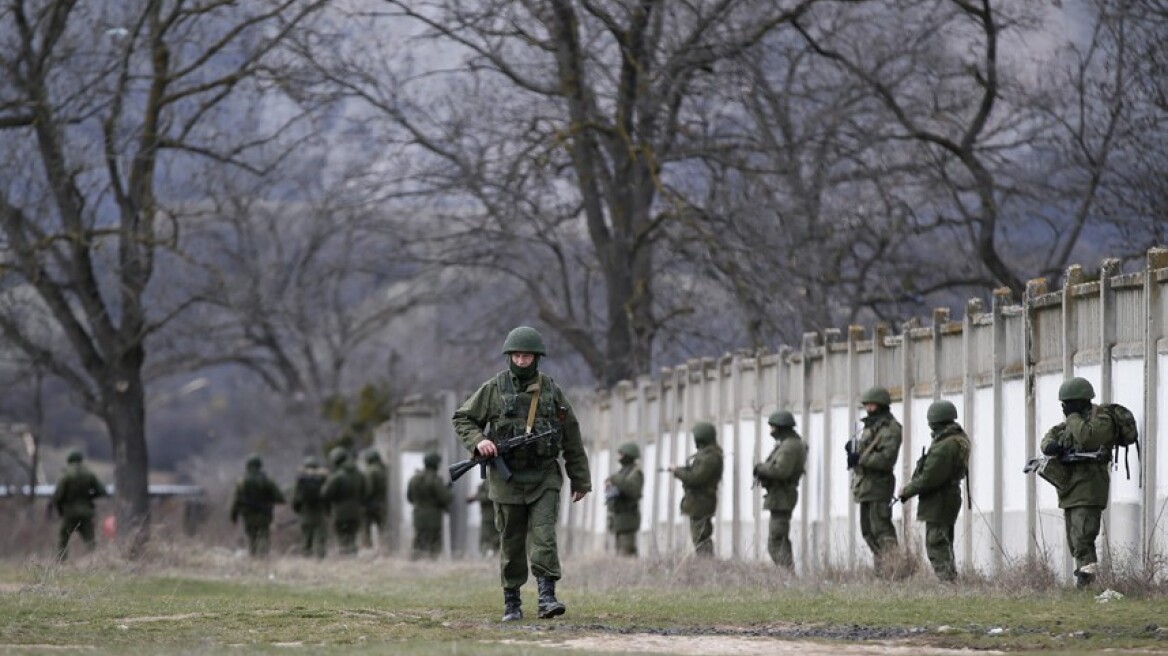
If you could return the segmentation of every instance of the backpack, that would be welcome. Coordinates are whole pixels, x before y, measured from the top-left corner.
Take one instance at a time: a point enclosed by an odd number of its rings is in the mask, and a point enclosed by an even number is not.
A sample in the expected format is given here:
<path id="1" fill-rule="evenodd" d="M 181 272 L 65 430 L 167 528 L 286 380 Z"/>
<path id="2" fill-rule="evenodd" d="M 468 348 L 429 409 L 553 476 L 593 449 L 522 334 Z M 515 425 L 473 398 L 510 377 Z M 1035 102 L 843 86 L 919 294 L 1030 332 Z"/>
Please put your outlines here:
<path id="1" fill-rule="evenodd" d="M 306 473 L 301 475 L 298 481 L 299 485 L 300 499 L 301 503 L 305 505 L 314 507 L 319 505 L 324 501 L 323 494 L 323 489 L 325 477 L 319 474 L 313 473 Z"/>
<path id="2" fill-rule="evenodd" d="M 1124 447 L 1124 460 L 1127 477 L 1130 481 L 1130 469 L 1127 456 L 1129 447 L 1135 445 L 1138 462 L 1140 457 L 1138 438 L 1138 429 L 1135 415 L 1126 407 L 1117 403 L 1107 403 L 1099 406 L 1101 411 L 1109 415 L 1114 425 L 1114 432 L 1112 445 L 1114 450 L 1114 461 L 1118 460 L 1118 452 L 1120 447 Z M 1140 475 L 1140 484 L 1142 488 L 1142 469 Z"/>

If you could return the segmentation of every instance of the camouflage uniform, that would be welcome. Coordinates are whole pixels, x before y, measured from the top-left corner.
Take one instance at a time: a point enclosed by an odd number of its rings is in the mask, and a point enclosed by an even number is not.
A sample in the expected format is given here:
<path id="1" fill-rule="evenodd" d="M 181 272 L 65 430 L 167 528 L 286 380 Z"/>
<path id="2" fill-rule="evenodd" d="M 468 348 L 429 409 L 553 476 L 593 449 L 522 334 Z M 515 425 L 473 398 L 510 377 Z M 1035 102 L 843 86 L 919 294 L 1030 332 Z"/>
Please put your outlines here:
<path id="1" fill-rule="evenodd" d="M 340 555 L 350 555 L 357 553 L 357 538 L 364 512 L 365 486 L 365 479 L 352 461 L 347 451 L 337 446 L 330 453 L 330 459 L 334 468 L 325 483 L 324 496 L 330 506 L 334 532 L 337 537 Z"/>
<path id="2" fill-rule="evenodd" d="M 643 491 L 644 479 L 643 473 L 636 463 L 639 456 L 639 449 L 635 443 L 627 443 L 619 446 L 621 468 L 609 478 L 606 488 L 606 503 L 608 507 L 608 523 L 610 532 L 614 533 L 616 552 L 621 555 L 637 557 L 637 535 L 641 522 L 641 515 L 639 506 Z"/>
<path id="3" fill-rule="evenodd" d="M 94 500 L 107 495 L 106 488 L 83 463 L 83 456 L 79 451 L 73 451 L 68 455 L 67 463 L 55 488 L 51 501 L 52 506 L 61 518 L 58 535 L 57 557 L 60 561 L 67 559 L 68 545 L 71 535 L 76 531 L 90 550 L 96 547 L 94 525 L 95 509 Z"/>
<path id="4" fill-rule="evenodd" d="M 380 536 L 385 529 L 388 506 L 388 478 L 386 468 L 377 452 L 371 449 L 366 455 L 365 459 L 366 463 L 365 478 L 367 497 L 365 501 L 364 514 L 362 529 L 362 543 L 369 548 L 380 544 Z M 375 543 L 374 535 L 378 537 Z"/>
<path id="5" fill-rule="evenodd" d="M 1102 512 L 1109 502 L 1110 474 L 1110 457 L 1106 454 L 1097 461 L 1065 463 L 1066 481 L 1057 489 L 1060 508 L 1064 510 L 1064 524 L 1068 548 L 1076 564 L 1076 582 L 1080 587 L 1090 583 L 1097 572 L 1097 556 L 1095 544 L 1101 525 Z M 1081 454 L 1105 450 L 1113 444 L 1115 429 L 1112 417 L 1090 401 L 1094 396 L 1094 390 L 1087 381 L 1081 378 L 1071 378 L 1060 387 L 1060 395 L 1066 420 L 1050 428 L 1040 444 L 1043 454 L 1054 457 L 1064 454 Z"/>
<path id="6" fill-rule="evenodd" d="M 467 502 L 478 502 L 480 506 L 480 519 L 479 542 L 480 552 L 484 555 L 492 555 L 498 552 L 500 542 L 498 529 L 495 523 L 494 503 L 490 499 L 488 482 L 484 480 L 480 485 L 476 493 L 469 498 Z"/>
<path id="7" fill-rule="evenodd" d="M 892 416 L 887 403 L 878 403 L 879 409 L 863 418 L 863 431 L 858 441 L 850 451 L 849 460 L 854 461 L 852 487 L 853 501 L 859 504 L 859 515 L 861 534 L 872 552 L 877 570 L 881 570 L 884 555 L 898 546 L 896 531 L 891 519 L 890 501 L 894 498 L 895 488 L 894 470 L 902 443 L 902 425 Z M 888 393 L 881 388 L 875 388 L 868 393 L 878 390 L 883 391 L 885 401 Z M 852 448 L 850 441 L 846 446 Z"/>
<path id="8" fill-rule="evenodd" d="M 566 607 L 555 598 L 555 584 L 561 577 L 556 532 L 563 476 L 560 464 L 561 458 L 574 495 L 591 492 L 590 471 L 578 421 L 565 395 L 550 377 L 538 371 L 538 357 L 546 354 L 542 338 L 532 327 L 518 327 L 507 336 L 503 350 L 508 357 L 509 368 L 484 383 L 457 409 L 452 418 L 455 431 L 467 449 L 474 453 L 489 423 L 493 430 L 492 440 L 527 433 L 526 425 L 533 398 L 537 398 L 532 432 L 557 431 L 555 437 L 507 454 L 505 461 L 513 474 L 510 481 L 504 480 L 495 466 L 488 468 L 489 497 L 495 503 L 496 525 L 500 531 L 501 582 L 504 590 L 504 621 L 522 618 L 519 589 L 528 579 L 528 563 L 537 580 L 540 596 L 540 617 L 552 617 L 562 614 Z M 513 360 L 516 354 L 535 354 L 535 359 L 530 366 L 521 369 Z"/>
<path id="9" fill-rule="evenodd" d="M 408 483 L 407 490 L 407 501 L 413 505 L 413 521 L 415 534 L 413 543 L 412 558 L 424 557 L 435 558 L 441 553 L 443 520 L 452 500 L 452 494 L 448 485 L 441 480 L 437 470 L 441 457 L 435 453 L 426 454 L 424 461 L 425 468 L 415 473 Z"/>
<path id="10" fill-rule="evenodd" d="M 805 470 L 807 447 L 794 428 L 794 421 L 790 414 L 782 411 L 773 414 L 769 422 L 772 427 L 772 435 L 777 443 L 767 459 L 755 467 L 754 474 L 766 492 L 763 508 L 771 512 L 768 540 L 768 553 L 775 564 L 792 570 L 794 566 L 793 551 L 789 537 L 791 517 L 798 500 L 798 487 Z"/>
<path id="11" fill-rule="evenodd" d="M 917 462 L 911 479 L 899 494 L 901 501 L 920 495 L 916 519 L 926 523 L 925 539 L 927 556 L 937 576 L 944 581 L 953 581 L 957 575 L 953 548 L 955 525 L 961 507 L 962 497 L 960 485 L 968 470 L 968 461 L 971 448 L 970 441 L 960 425 L 956 422 L 956 409 L 948 401 L 940 401 L 929 408 L 932 441 L 928 449 Z M 938 405 L 949 419 L 934 419 Z"/>
<path id="12" fill-rule="evenodd" d="M 320 465 L 316 458 L 308 457 L 299 471 L 293 495 L 292 508 L 299 518 L 301 534 L 301 551 L 304 556 L 315 556 L 322 559 L 326 554 L 327 548 L 329 505 L 323 493 L 324 484 L 328 476 L 327 470 Z"/>
<path id="13" fill-rule="evenodd" d="M 684 494 L 680 507 L 681 513 L 690 517 L 691 539 L 697 556 L 712 557 L 714 553 L 713 538 L 713 519 L 716 513 L 718 489 L 723 473 L 723 453 L 716 441 L 716 430 L 710 423 L 698 422 L 692 429 L 697 450 L 687 466 L 673 469 L 673 474 L 683 485 Z"/>
<path id="14" fill-rule="evenodd" d="M 285 503 L 285 498 L 278 486 L 262 471 L 262 460 L 257 456 L 250 456 L 246 463 L 246 473 L 236 486 L 230 511 L 230 520 L 235 524 L 242 515 L 250 556 L 263 557 L 268 555 L 270 547 L 270 527 L 273 520 L 273 506 Z"/>

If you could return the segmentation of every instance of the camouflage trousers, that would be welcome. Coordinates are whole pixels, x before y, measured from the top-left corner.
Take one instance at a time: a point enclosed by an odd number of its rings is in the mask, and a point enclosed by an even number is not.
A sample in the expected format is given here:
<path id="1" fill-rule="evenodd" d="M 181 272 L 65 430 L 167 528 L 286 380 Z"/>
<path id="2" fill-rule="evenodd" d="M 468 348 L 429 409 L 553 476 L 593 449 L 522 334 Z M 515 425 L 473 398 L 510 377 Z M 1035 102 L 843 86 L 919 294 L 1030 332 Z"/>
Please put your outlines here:
<path id="1" fill-rule="evenodd" d="M 712 557 L 714 554 L 714 547 L 712 538 L 713 532 L 713 515 L 708 515 L 699 517 L 691 516 L 690 521 L 691 540 L 695 550 L 695 555 L 703 557 Z"/>
<path id="2" fill-rule="evenodd" d="M 443 540 L 441 524 L 434 526 L 415 526 L 411 558 L 415 559 L 422 558 L 436 559 L 441 553 Z"/>
<path id="3" fill-rule="evenodd" d="M 59 528 L 57 555 L 58 559 L 63 561 L 67 558 L 68 544 L 73 533 L 76 532 L 80 534 L 82 540 L 90 550 L 95 549 L 95 524 L 92 516 L 79 516 L 67 515 L 62 518 Z"/>
<path id="4" fill-rule="evenodd" d="M 496 520 L 500 533 L 501 584 L 505 588 L 518 588 L 527 581 L 529 570 L 537 577 L 546 577 L 556 581 L 562 576 L 558 553 L 556 526 L 559 512 L 560 490 L 546 490 L 531 503 L 523 504 L 495 503 Z"/>
<path id="5" fill-rule="evenodd" d="M 337 538 L 338 546 L 338 552 L 343 555 L 352 555 L 357 553 L 357 540 L 361 522 L 359 518 L 351 520 L 335 520 L 333 523 L 333 528 Z"/>
<path id="6" fill-rule="evenodd" d="M 381 548 L 381 537 L 386 521 L 387 512 L 385 508 L 373 506 L 375 507 L 366 507 L 361 529 L 361 545 L 368 548 Z"/>
<path id="7" fill-rule="evenodd" d="M 314 556 L 318 558 L 324 558 L 327 551 L 327 539 L 328 531 L 327 520 L 323 518 L 307 519 L 302 518 L 300 523 L 301 537 L 301 554 L 307 557 Z"/>
<path id="8" fill-rule="evenodd" d="M 265 557 L 269 554 L 270 548 L 270 523 L 265 523 L 249 524 L 245 523 L 245 533 L 248 545 L 249 554 L 254 557 Z"/>
<path id="9" fill-rule="evenodd" d="M 860 533 L 874 556 L 875 566 L 880 569 L 883 554 L 896 548 L 898 544 L 896 531 L 891 519 L 892 510 L 886 501 L 861 501 L 859 507 Z"/>
<path id="10" fill-rule="evenodd" d="M 794 566 L 792 545 L 789 538 L 792 510 L 773 510 L 770 517 L 768 539 L 768 553 L 775 564 L 792 570 Z"/>
<path id="11" fill-rule="evenodd" d="M 1064 524 L 1068 549 L 1075 562 L 1076 570 L 1086 565 L 1097 562 L 1096 541 L 1100 531 L 1103 508 L 1098 506 L 1084 506 L 1064 509 Z"/>
<path id="12" fill-rule="evenodd" d="M 637 546 L 637 531 L 624 532 L 614 533 L 615 539 L 615 550 L 618 555 L 635 557 L 638 555 Z"/>
<path id="13" fill-rule="evenodd" d="M 926 522 L 925 544 L 927 556 L 938 578 L 944 581 L 953 581 L 956 577 L 955 558 L 953 549 L 954 535 L 954 523 Z"/>

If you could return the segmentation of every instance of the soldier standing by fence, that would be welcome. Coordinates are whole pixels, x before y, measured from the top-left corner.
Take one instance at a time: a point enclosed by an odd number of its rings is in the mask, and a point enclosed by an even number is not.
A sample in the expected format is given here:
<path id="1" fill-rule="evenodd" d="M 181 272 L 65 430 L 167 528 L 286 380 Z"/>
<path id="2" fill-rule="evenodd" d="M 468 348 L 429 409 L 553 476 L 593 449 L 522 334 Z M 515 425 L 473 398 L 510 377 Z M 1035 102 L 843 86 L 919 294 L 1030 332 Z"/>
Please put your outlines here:
<path id="1" fill-rule="evenodd" d="M 90 551 L 96 547 L 94 526 L 95 508 L 94 500 L 108 495 L 106 488 L 89 468 L 84 465 L 84 455 L 78 450 L 72 450 L 67 457 L 67 463 L 54 490 L 50 506 L 61 518 L 58 535 L 57 558 L 63 562 L 67 557 L 68 544 L 73 533 L 77 532 Z"/>
<path id="2" fill-rule="evenodd" d="M 273 518 L 273 507 L 285 503 L 285 497 L 278 487 L 266 474 L 262 469 L 262 459 L 257 454 L 247 457 L 245 474 L 236 486 L 230 512 L 230 519 L 234 525 L 242 517 L 250 555 L 254 557 L 266 557 L 270 549 L 270 529 Z"/>
<path id="3" fill-rule="evenodd" d="M 764 509 L 771 511 L 768 540 L 768 551 L 773 563 L 790 570 L 794 567 L 793 551 L 789 537 L 791 516 L 798 500 L 798 485 L 804 474 L 807 454 L 807 447 L 795 429 L 795 418 L 789 411 L 781 410 L 770 415 L 768 423 L 771 427 L 771 434 L 777 443 L 765 461 L 755 466 L 754 475 L 766 491 Z"/>
<path id="4" fill-rule="evenodd" d="M 329 504 L 323 493 L 324 484 L 329 473 L 320 464 L 316 457 L 308 456 L 304 460 L 296 481 L 293 494 L 292 509 L 298 515 L 301 534 L 301 553 L 305 556 L 325 557 L 327 549 L 328 521 Z"/>
<path id="5" fill-rule="evenodd" d="M 609 530 L 614 534 L 616 552 L 620 555 L 637 557 L 637 534 L 641 523 L 640 504 L 644 482 L 643 472 L 636 464 L 640 454 L 638 445 L 633 442 L 627 442 L 618 447 L 620 469 L 606 481 L 606 503 L 608 507 L 608 518 Z"/>
<path id="6" fill-rule="evenodd" d="M 697 555 L 703 557 L 714 556 L 713 533 L 713 519 L 717 511 L 718 489 L 723 472 L 723 451 L 716 442 L 716 429 L 711 423 L 697 422 L 693 427 L 692 432 L 697 450 L 685 467 L 670 466 L 668 470 L 683 484 L 684 495 L 680 507 L 681 514 L 689 516 L 692 542 Z"/>
<path id="7" fill-rule="evenodd" d="M 442 481 L 438 473 L 441 455 L 431 451 L 424 456 L 424 468 L 415 473 L 408 483 L 407 490 L 407 501 L 413 505 L 414 540 L 411 557 L 416 558 L 424 557 L 435 558 L 441 554 L 443 520 L 453 498 L 448 485 Z"/>
<path id="8" fill-rule="evenodd" d="M 863 419 L 863 430 L 858 440 L 845 443 L 848 469 L 853 472 L 852 489 L 853 501 L 859 504 L 859 517 L 861 534 L 873 554 L 875 568 L 878 574 L 885 574 L 884 560 L 898 545 L 896 531 L 891 519 L 890 501 L 895 497 L 895 468 L 902 442 L 902 426 L 890 412 L 891 398 L 887 389 L 877 386 L 864 392 L 860 400 L 867 414 Z"/>

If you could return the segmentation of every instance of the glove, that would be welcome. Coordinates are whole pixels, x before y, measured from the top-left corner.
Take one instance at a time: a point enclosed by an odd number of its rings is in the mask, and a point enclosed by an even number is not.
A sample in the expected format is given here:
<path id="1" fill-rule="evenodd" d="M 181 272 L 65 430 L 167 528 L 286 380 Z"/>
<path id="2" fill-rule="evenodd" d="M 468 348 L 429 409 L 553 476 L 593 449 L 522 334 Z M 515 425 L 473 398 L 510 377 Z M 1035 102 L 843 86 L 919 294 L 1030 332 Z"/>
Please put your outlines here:
<path id="1" fill-rule="evenodd" d="M 853 453 L 854 445 L 852 440 L 847 440 L 844 445 L 845 452 L 849 455 Z"/>
<path id="2" fill-rule="evenodd" d="M 760 472 L 761 464 L 755 464 L 753 468 L 753 476 L 757 478 L 759 476 Z"/>
<path id="3" fill-rule="evenodd" d="M 1057 441 L 1051 441 L 1044 446 L 1042 451 L 1045 456 L 1058 456 L 1063 450 L 1062 446 Z"/>
<path id="4" fill-rule="evenodd" d="M 847 452 L 847 469 L 851 469 L 855 468 L 858 464 L 860 458 L 860 454 L 853 451 L 849 449 Z"/>

